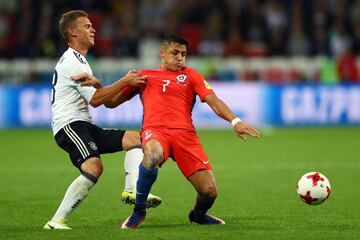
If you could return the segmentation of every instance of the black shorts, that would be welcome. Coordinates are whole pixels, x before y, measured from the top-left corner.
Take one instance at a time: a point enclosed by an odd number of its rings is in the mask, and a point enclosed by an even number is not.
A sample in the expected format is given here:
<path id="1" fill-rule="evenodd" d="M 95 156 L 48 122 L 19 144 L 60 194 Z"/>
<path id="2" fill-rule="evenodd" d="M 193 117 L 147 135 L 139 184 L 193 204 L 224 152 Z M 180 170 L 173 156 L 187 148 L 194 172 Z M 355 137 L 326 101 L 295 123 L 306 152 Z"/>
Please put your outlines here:
<path id="1" fill-rule="evenodd" d="M 79 170 L 82 163 L 87 159 L 93 157 L 100 157 L 100 154 L 107 153 L 117 152 L 123 150 L 122 141 L 123 137 L 125 133 L 125 130 L 109 129 L 104 129 L 97 126 L 91 123 L 83 121 L 76 121 L 69 124 L 64 127 L 55 135 L 55 139 L 58 146 L 65 150 L 69 155 L 72 162 Z"/>

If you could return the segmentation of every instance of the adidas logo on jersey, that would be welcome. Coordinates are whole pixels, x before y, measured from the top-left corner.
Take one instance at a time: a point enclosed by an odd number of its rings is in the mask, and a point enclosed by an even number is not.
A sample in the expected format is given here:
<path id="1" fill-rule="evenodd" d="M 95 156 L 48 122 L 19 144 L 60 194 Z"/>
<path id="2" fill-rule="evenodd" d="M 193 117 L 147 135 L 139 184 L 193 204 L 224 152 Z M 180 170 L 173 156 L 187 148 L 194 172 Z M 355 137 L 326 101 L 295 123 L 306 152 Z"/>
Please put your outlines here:
<path id="1" fill-rule="evenodd" d="M 85 59 L 84 61 L 80 53 L 73 51 L 75 52 L 73 52 L 76 57 L 80 62 L 82 64 L 86 64 Z"/>

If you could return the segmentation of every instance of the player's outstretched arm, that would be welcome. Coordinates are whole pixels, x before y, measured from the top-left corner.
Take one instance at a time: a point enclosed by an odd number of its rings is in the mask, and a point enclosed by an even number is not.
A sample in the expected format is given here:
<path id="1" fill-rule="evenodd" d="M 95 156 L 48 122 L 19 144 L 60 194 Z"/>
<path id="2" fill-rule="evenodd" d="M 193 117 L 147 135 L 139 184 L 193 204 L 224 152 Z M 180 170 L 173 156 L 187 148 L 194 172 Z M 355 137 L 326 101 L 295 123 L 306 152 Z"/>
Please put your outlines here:
<path id="1" fill-rule="evenodd" d="M 258 138 L 261 134 L 254 128 L 249 124 L 239 119 L 232 111 L 227 105 L 227 104 L 217 97 L 216 94 L 212 93 L 212 94 L 207 95 L 204 99 L 206 103 L 210 106 L 217 115 L 225 120 L 229 121 L 232 125 L 234 129 L 234 130 L 239 137 L 245 141 L 246 141 L 246 139 L 245 135 L 247 135 Z"/>
<path id="2" fill-rule="evenodd" d="M 90 103 L 93 107 L 97 107 L 103 104 L 110 102 L 112 98 L 116 97 L 121 90 L 126 86 L 140 86 L 146 84 L 146 76 L 140 76 L 136 70 L 130 70 L 125 77 L 122 78 L 113 84 L 112 85 L 98 88 L 91 99 Z M 96 87 L 99 81 L 93 76 L 87 73 L 82 73 L 71 77 L 72 80 L 76 81 L 80 81 L 82 86 L 92 86 Z M 120 100 L 119 103 L 120 105 Z"/>
<path id="3" fill-rule="evenodd" d="M 104 104 L 107 108 L 114 108 L 131 99 L 136 95 L 138 94 L 141 88 L 140 86 L 128 86 L 126 87 L 125 87 L 114 97 Z"/>

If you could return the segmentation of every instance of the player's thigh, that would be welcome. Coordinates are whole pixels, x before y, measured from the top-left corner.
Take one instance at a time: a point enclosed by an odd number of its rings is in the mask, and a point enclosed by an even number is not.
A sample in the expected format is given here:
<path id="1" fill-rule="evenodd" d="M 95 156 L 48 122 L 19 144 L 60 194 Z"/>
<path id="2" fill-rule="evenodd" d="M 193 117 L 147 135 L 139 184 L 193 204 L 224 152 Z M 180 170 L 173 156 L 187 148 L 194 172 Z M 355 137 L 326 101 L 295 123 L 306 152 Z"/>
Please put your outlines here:
<path id="1" fill-rule="evenodd" d="M 172 133 L 174 141 L 171 143 L 172 149 L 172 156 L 173 158 L 184 175 L 187 178 L 198 171 L 203 170 L 212 170 L 212 167 L 208 158 L 202 146 L 198 137 L 195 132 L 191 131 L 181 131 L 177 130 Z"/>
<path id="2" fill-rule="evenodd" d="M 143 150 L 145 155 L 145 159 L 146 159 L 150 156 L 151 158 L 151 155 L 159 159 L 160 157 L 160 162 L 157 164 L 160 166 L 168 159 L 170 152 L 170 148 L 168 136 L 164 134 L 166 130 L 162 129 L 144 129 L 141 133 L 141 141 L 143 148 Z"/>
<path id="3" fill-rule="evenodd" d="M 89 126 L 87 122 L 76 121 L 65 126 L 55 135 L 55 139 L 59 147 L 60 147 L 68 153 L 71 160 L 74 166 L 81 170 L 81 165 L 88 159 L 94 157 L 100 158 L 100 155 L 98 151 L 95 139 L 94 139 Z"/>
<path id="4" fill-rule="evenodd" d="M 127 150 L 134 147 L 134 146 L 141 145 L 140 139 L 140 135 L 139 132 L 135 131 L 126 131 L 124 135 L 122 140 L 122 144 L 123 150 Z"/>
<path id="5" fill-rule="evenodd" d="M 92 129 L 92 133 L 95 139 L 97 144 L 98 150 L 100 154 L 117 152 L 123 150 L 123 139 L 125 135 L 126 131 L 124 130 L 119 129 L 101 128 L 93 124 Z"/>

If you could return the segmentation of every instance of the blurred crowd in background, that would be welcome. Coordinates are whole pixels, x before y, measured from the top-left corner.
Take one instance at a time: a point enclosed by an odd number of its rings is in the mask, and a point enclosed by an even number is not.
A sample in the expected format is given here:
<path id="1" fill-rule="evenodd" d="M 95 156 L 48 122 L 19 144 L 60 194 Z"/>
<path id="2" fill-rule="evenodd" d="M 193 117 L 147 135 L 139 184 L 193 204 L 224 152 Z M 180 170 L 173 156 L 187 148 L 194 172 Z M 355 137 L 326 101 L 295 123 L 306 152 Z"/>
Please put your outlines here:
<path id="1" fill-rule="evenodd" d="M 139 59 L 152 58 L 158 53 L 158 48 L 161 38 L 168 33 L 179 33 L 190 41 L 189 56 L 198 56 L 227 58 L 240 57 L 247 59 L 277 57 L 321 57 L 319 67 L 324 66 L 325 75 L 338 81 L 360 82 L 360 75 L 356 58 L 360 53 L 360 0 L 100 0 L 8 0 L 0 2 L 0 59 L 8 60 L 22 58 L 30 59 L 45 58 L 57 59 L 66 47 L 58 31 L 58 21 L 63 13 L 72 9 L 83 9 L 88 13 L 96 31 L 96 46 L 90 53 L 97 58 L 104 57 L 118 58 L 131 57 Z M 295 70 L 284 75 L 277 73 L 272 78 L 293 78 L 297 81 L 303 81 L 310 78 L 320 81 L 322 68 L 310 76 Z M 246 80 L 257 80 L 265 77 L 250 69 L 226 78 L 235 78 Z M 222 79 L 212 72 L 213 79 Z"/>

